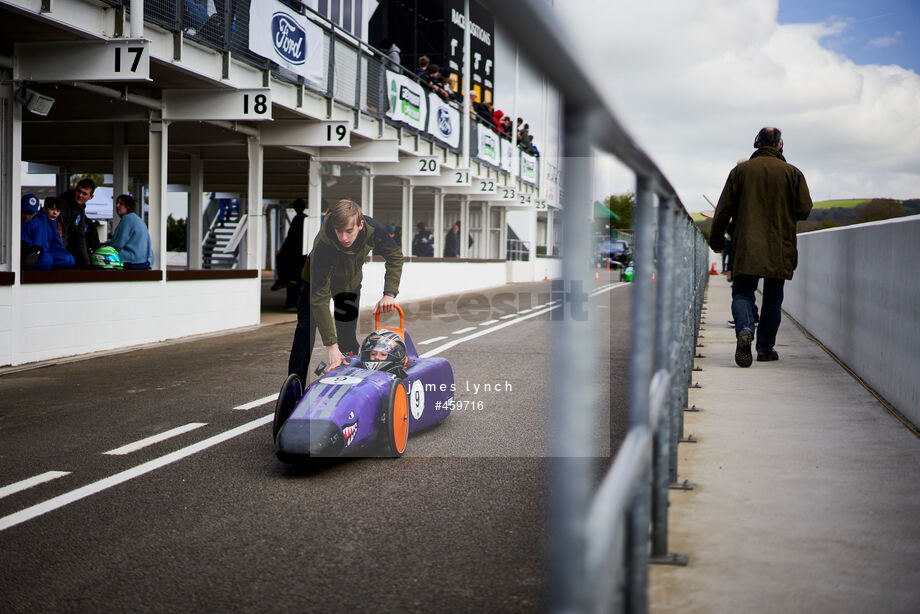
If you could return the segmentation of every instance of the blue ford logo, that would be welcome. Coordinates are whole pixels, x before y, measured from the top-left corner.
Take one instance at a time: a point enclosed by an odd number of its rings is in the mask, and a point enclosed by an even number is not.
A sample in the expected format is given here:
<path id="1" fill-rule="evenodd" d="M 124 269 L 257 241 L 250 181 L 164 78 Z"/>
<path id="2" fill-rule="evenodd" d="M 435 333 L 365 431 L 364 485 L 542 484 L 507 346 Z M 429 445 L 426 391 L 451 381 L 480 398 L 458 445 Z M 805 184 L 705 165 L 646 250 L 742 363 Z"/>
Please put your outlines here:
<path id="1" fill-rule="evenodd" d="M 443 108 L 439 108 L 437 112 L 437 122 L 438 128 L 442 135 L 446 137 L 450 136 L 452 132 L 452 124 L 449 112 Z"/>
<path id="2" fill-rule="evenodd" d="M 277 12 L 272 15 L 271 28 L 272 40 L 276 51 L 281 57 L 292 64 L 304 64 L 307 55 L 306 42 L 306 31 L 289 15 L 283 12 Z"/>

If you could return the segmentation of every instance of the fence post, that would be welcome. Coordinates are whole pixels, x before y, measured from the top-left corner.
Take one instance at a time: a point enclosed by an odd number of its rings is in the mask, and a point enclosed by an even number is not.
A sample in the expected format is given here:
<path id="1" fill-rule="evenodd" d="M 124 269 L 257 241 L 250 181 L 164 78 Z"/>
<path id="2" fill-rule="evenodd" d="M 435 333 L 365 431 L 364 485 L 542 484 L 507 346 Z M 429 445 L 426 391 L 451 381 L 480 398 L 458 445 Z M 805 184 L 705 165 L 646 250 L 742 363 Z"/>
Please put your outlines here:
<path id="1" fill-rule="evenodd" d="M 631 334 L 631 358 L 632 372 L 630 380 L 629 429 L 649 428 L 649 413 L 650 385 L 654 360 L 653 349 L 655 325 L 655 299 L 652 284 L 654 264 L 655 205 L 651 179 L 640 175 L 637 179 L 636 202 L 634 218 L 635 236 L 634 258 L 636 263 L 636 272 L 633 284 L 631 302 L 633 324 Z M 637 485 L 635 497 L 628 514 L 627 538 L 628 573 L 625 604 L 628 612 L 646 613 L 648 605 L 647 596 L 651 484 L 650 483 L 651 467 L 649 467 L 648 476 Z"/>
<path id="2" fill-rule="evenodd" d="M 655 372 L 666 371 L 671 374 L 666 403 L 654 436 L 653 457 L 652 536 L 651 563 L 687 565 L 687 557 L 679 553 L 668 554 L 668 497 L 672 463 L 671 454 L 673 415 L 678 410 L 677 397 L 673 381 L 680 367 L 672 361 L 674 340 L 677 333 L 675 323 L 678 312 L 675 308 L 676 285 L 678 281 L 675 277 L 675 247 L 674 240 L 676 199 L 671 195 L 659 201 L 658 220 L 657 315 L 657 330 L 655 354 Z M 672 461 L 676 467 L 676 457 Z"/>
<path id="3" fill-rule="evenodd" d="M 554 291 L 561 286 L 564 301 L 551 313 L 558 326 L 553 327 L 555 345 L 558 349 L 554 357 L 554 382 L 551 403 L 551 439 L 549 522 L 549 594 L 551 611 L 562 612 L 585 611 L 590 593 L 586 561 L 587 543 L 586 522 L 593 491 L 595 451 L 589 447 L 595 422 L 593 414 L 595 390 L 590 371 L 582 365 L 584 355 L 591 355 L 594 339 L 587 316 L 587 296 L 584 289 L 589 281 L 589 262 L 591 253 L 589 217 L 585 213 L 584 205 L 591 202 L 591 112 L 565 103 L 562 132 L 565 136 L 563 154 L 565 190 L 564 195 L 564 246 L 561 282 L 554 282 Z"/>

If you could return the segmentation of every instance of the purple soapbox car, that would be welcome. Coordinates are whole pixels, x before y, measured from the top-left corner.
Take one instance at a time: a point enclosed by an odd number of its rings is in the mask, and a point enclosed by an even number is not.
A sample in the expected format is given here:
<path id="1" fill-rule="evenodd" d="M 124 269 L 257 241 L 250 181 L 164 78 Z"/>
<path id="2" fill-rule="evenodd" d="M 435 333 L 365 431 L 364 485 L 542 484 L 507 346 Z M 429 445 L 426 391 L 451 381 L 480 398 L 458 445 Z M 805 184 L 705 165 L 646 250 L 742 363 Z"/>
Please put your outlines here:
<path id="1" fill-rule="evenodd" d="M 275 406 L 273 432 L 276 454 L 281 461 L 290 463 L 315 457 L 360 456 L 400 456 L 405 452 L 408 435 L 436 425 L 446 418 L 453 406 L 454 388 L 453 372 L 448 361 L 442 358 L 421 358 L 404 327 L 404 312 L 397 306 L 400 318 L 400 328 L 380 328 L 378 313 L 375 317 L 375 331 L 393 331 L 404 340 L 406 348 L 405 368 L 398 373 L 366 369 L 360 355 L 349 358 L 348 362 L 322 375 L 303 390 L 300 378 L 296 374 L 289 375 L 282 387 Z"/>

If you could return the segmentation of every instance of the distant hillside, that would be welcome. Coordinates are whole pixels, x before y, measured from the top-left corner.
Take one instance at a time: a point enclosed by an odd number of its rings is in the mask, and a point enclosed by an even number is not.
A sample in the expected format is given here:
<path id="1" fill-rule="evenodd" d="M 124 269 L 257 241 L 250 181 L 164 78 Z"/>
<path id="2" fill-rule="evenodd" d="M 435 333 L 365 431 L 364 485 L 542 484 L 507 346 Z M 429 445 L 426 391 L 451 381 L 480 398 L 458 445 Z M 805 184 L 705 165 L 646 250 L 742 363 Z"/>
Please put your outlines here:
<path id="1" fill-rule="evenodd" d="M 920 197 L 901 201 L 893 199 L 875 198 L 867 199 L 828 200 L 815 202 L 808 219 L 797 224 L 797 232 L 805 232 L 904 216 L 920 214 Z M 708 236 L 711 220 L 698 212 L 691 215 L 692 219 L 704 234 Z"/>

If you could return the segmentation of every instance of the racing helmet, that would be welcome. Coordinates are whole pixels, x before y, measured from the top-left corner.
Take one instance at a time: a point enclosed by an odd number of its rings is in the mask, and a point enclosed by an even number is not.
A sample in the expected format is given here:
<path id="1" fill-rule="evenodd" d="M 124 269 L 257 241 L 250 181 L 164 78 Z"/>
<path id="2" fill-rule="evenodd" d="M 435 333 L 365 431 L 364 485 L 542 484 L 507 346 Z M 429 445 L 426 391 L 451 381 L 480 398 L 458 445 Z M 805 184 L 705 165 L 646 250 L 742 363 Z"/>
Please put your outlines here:
<path id="1" fill-rule="evenodd" d="M 103 269 L 115 269 L 119 270 L 123 269 L 123 263 L 116 249 L 110 246 L 104 246 L 92 252 L 90 259 L 93 266 Z"/>
<path id="2" fill-rule="evenodd" d="M 405 368 L 408 361 L 405 341 L 395 332 L 385 329 L 378 329 L 366 337 L 362 344 L 360 352 L 361 366 L 366 369 L 384 371 L 395 373 Z M 380 357 L 381 352 L 386 357 Z"/>

